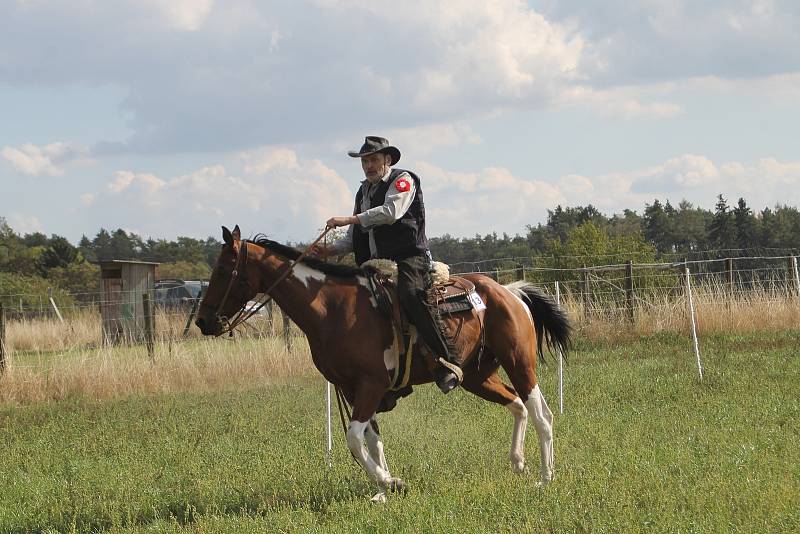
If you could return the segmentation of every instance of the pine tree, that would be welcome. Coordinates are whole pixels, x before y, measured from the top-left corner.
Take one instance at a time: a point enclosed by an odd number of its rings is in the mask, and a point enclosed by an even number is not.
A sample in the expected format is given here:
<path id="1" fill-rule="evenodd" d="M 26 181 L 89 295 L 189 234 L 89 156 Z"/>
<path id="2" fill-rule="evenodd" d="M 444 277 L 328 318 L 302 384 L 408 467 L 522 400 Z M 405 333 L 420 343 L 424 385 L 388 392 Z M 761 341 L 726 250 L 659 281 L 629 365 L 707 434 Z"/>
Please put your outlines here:
<path id="1" fill-rule="evenodd" d="M 736 237 L 736 241 L 739 248 L 745 249 L 757 246 L 757 238 L 758 234 L 755 217 L 743 198 L 739 198 L 737 205 L 733 211 L 733 215 Z"/>
<path id="2" fill-rule="evenodd" d="M 684 252 L 688 252 L 705 249 L 709 244 L 708 228 L 713 217 L 712 213 L 701 208 L 695 208 L 689 201 L 683 200 L 679 203 L 679 209 L 676 215 L 673 227 L 675 232 L 675 249 Z"/>
<path id="3" fill-rule="evenodd" d="M 732 213 L 730 212 L 726 201 L 722 194 L 720 194 L 715 209 L 715 214 L 710 226 L 710 237 L 712 245 L 719 249 L 730 249 L 735 247 L 736 243 L 736 232 Z"/>
<path id="4" fill-rule="evenodd" d="M 96 258 L 99 261 L 116 259 L 114 256 L 114 252 L 112 249 L 111 235 L 102 227 L 92 242 L 92 246 Z"/>
<path id="5" fill-rule="evenodd" d="M 646 204 L 644 212 L 644 234 L 647 241 L 654 245 L 659 252 L 667 252 L 670 248 L 670 243 L 668 242 L 669 226 L 669 220 L 663 206 L 659 200 L 655 199 L 652 205 Z"/>
<path id="6" fill-rule="evenodd" d="M 40 256 L 38 261 L 41 274 L 47 276 L 48 271 L 55 268 L 65 268 L 80 259 L 82 259 L 77 248 L 70 244 L 68 240 L 62 236 L 52 235 L 48 244 Z"/>
<path id="7" fill-rule="evenodd" d="M 88 262 L 93 263 L 97 262 L 97 256 L 95 252 L 94 247 L 91 240 L 89 240 L 87 236 L 83 235 L 79 243 L 78 248 L 81 254 Z"/>
<path id="8" fill-rule="evenodd" d="M 111 245 L 110 247 L 113 255 L 113 259 L 128 260 L 133 260 L 137 259 L 134 243 L 134 239 L 123 229 L 118 229 L 111 235 Z"/>

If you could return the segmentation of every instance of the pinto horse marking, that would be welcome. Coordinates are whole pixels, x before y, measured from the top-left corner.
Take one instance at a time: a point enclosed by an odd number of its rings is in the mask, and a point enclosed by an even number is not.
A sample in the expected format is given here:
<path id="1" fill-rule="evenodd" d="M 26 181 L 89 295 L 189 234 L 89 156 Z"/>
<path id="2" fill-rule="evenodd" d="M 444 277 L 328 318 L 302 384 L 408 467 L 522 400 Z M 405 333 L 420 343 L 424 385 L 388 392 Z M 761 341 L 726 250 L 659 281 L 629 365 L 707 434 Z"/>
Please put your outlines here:
<path id="1" fill-rule="evenodd" d="M 387 371 L 396 343 L 394 328 L 376 307 L 362 270 L 356 267 L 331 264 L 307 257 L 295 265 L 293 274 L 284 280 L 279 279 L 292 261 L 300 257 L 300 252 L 265 238 L 250 241 L 242 250 L 238 225 L 233 232 L 223 228 L 224 244 L 198 312 L 196 324 L 205 335 L 213 335 L 223 328 L 216 312 L 226 287 L 231 286 L 231 277 L 240 249 L 248 255 L 238 276 L 244 276 L 246 283 L 235 284 L 224 304 L 221 314 L 231 317 L 258 293 L 272 287 L 270 296 L 306 334 L 314 364 L 325 378 L 338 387 L 353 407 L 352 417 L 346 433 L 348 448 L 380 490 L 373 500 L 384 501 L 388 492 L 401 489 L 405 484 L 390 473 L 380 435 L 371 424 L 380 402 L 391 385 Z M 474 309 L 445 319 L 446 326 L 460 328 L 461 361 L 467 361 L 464 370 L 464 389 L 486 400 L 507 407 L 514 419 L 510 457 L 513 470 L 519 472 L 525 468 L 524 442 L 528 418 L 532 419 L 537 434 L 541 460 L 541 484 L 548 484 L 554 476 L 553 438 L 553 416 L 540 390 L 536 376 L 537 350 L 541 350 L 542 338 L 566 354 L 571 331 L 568 319 L 552 300 L 530 284 L 520 283 L 503 286 L 486 276 L 466 274 L 487 307 L 482 313 L 485 336 L 484 357 L 477 358 L 482 345 L 481 321 Z M 435 379 L 422 358 L 417 356 L 418 344 L 411 365 L 410 385 L 431 383 Z M 497 373 L 501 366 L 512 384 L 504 384 Z"/>

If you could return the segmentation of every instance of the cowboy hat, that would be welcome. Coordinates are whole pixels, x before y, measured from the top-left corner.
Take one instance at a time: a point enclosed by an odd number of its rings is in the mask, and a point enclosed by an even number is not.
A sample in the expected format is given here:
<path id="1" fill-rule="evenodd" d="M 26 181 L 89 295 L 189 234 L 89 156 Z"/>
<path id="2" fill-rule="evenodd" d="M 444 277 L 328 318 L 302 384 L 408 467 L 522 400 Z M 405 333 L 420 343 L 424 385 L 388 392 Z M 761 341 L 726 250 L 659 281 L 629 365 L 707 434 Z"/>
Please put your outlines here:
<path id="1" fill-rule="evenodd" d="M 399 149 L 390 145 L 387 139 L 376 136 L 367 136 L 363 145 L 358 151 L 349 151 L 348 154 L 351 157 L 358 158 L 376 153 L 383 153 L 391 155 L 391 161 L 390 166 L 395 165 L 399 160 L 401 156 Z"/>

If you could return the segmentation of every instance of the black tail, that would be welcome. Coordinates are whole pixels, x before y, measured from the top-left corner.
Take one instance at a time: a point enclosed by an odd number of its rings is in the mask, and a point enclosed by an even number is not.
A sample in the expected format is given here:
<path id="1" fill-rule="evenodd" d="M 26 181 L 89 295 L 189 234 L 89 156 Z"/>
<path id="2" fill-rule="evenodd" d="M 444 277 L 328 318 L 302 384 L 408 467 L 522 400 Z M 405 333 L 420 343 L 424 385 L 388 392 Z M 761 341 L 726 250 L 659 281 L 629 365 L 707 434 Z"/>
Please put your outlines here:
<path id="1" fill-rule="evenodd" d="M 565 358 L 571 341 L 572 327 L 566 313 L 556 305 L 552 298 L 537 288 L 533 284 L 524 282 L 516 282 L 505 286 L 510 290 L 518 295 L 526 304 L 531 312 L 537 337 L 537 348 L 540 359 L 544 361 L 543 342 L 547 345 L 548 350 L 552 353 L 559 349 Z"/>

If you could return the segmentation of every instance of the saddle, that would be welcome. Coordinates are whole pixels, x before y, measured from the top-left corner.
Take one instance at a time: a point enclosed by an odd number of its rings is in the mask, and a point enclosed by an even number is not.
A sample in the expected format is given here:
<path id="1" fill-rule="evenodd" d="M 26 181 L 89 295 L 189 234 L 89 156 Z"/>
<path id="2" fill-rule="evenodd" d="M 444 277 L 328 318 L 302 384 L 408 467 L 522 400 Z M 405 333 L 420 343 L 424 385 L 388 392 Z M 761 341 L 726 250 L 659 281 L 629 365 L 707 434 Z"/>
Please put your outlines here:
<path id="1" fill-rule="evenodd" d="M 434 302 L 441 313 L 455 313 L 469 310 L 476 307 L 475 300 L 473 295 L 477 296 L 474 284 L 469 280 L 456 276 L 450 276 L 447 281 L 441 284 L 434 284 L 429 293 L 429 301 Z"/>
<path id="2" fill-rule="evenodd" d="M 416 341 L 416 330 L 410 328 L 410 324 L 399 303 L 396 291 L 397 266 L 389 260 L 370 260 L 361 265 L 367 273 L 370 287 L 380 312 L 392 322 L 395 331 L 396 349 L 399 357 L 394 372 L 390 374 L 391 382 L 390 390 L 395 393 L 389 406 L 381 406 L 378 411 L 390 411 L 398 399 L 411 393 L 411 388 L 409 384 L 413 346 Z M 478 311 L 485 309 L 484 303 L 475 290 L 475 285 L 465 278 L 449 275 L 449 269 L 444 263 L 434 262 L 432 277 L 434 282 L 427 295 L 428 305 L 436 307 L 439 314 L 454 315 L 474 309 Z"/>
<path id="3" fill-rule="evenodd" d="M 432 273 L 433 285 L 428 291 L 428 304 L 437 308 L 439 313 L 446 313 L 450 314 L 469 310 L 474 308 L 479 311 L 485 308 L 480 297 L 475 291 L 475 285 L 470 281 L 461 277 L 449 275 L 449 267 L 441 262 L 434 262 Z M 377 301 L 379 310 L 388 317 L 393 317 L 398 311 L 405 321 L 404 315 L 397 304 L 396 293 L 397 268 L 395 263 L 389 260 L 370 260 L 361 265 L 367 272 L 373 294 Z"/>

